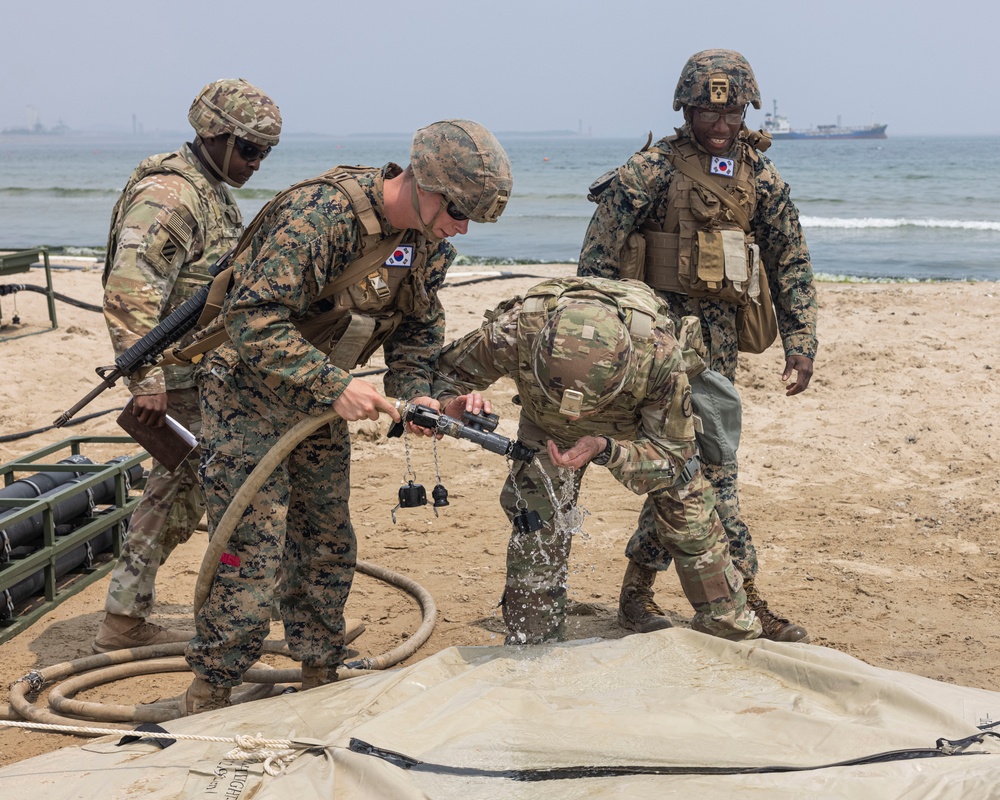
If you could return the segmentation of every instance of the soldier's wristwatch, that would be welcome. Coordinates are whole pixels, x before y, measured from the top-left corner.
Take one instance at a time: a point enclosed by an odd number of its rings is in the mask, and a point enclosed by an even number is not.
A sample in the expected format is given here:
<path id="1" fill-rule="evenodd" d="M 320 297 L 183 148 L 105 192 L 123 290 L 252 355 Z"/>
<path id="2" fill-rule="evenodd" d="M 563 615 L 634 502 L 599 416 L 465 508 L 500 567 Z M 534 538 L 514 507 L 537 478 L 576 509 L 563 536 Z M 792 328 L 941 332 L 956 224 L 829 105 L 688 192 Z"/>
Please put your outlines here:
<path id="1" fill-rule="evenodd" d="M 601 466 L 606 466 L 609 462 L 613 453 L 614 443 L 610 437 L 603 437 L 606 443 L 602 452 L 592 459 L 592 463 Z"/>

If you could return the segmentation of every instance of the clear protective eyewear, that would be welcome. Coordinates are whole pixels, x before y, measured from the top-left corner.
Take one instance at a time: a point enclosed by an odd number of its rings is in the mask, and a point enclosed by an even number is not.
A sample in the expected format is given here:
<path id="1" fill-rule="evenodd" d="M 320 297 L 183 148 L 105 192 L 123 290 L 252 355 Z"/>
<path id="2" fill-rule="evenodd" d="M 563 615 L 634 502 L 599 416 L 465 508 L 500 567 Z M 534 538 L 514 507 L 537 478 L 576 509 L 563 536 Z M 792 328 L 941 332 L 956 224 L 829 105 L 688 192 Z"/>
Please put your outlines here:
<path id="1" fill-rule="evenodd" d="M 695 108 L 694 112 L 702 123 L 711 124 L 716 122 L 723 116 L 726 123 L 733 125 L 741 124 L 745 116 L 745 109 L 738 112 L 732 112 L 724 114 L 714 111 L 699 109 Z"/>

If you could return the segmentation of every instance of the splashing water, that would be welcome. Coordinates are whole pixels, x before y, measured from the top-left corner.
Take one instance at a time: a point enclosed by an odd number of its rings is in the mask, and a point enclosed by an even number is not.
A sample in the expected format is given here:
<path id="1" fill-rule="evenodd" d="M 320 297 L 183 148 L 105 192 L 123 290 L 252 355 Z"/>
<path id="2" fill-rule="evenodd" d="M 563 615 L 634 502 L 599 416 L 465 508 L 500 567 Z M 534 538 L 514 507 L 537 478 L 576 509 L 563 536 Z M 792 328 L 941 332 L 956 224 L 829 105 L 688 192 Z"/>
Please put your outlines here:
<path id="1" fill-rule="evenodd" d="M 551 478 L 536 460 L 532 462 L 541 478 L 554 510 L 553 525 L 556 531 L 572 536 L 579 534 L 585 539 L 589 539 L 589 534 L 583 531 L 583 524 L 590 511 L 575 502 L 573 471 L 567 468 L 560 467 L 557 474 L 561 489 L 557 493 Z M 518 508 L 526 507 L 514 472 L 515 462 L 509 461 L 511 480 Z"/>
<path id="2" fill-rule="evenodd" d="M 574 498 L 574 483 L 571 469 L 559 468 L 558 476 L 561 483 L 560 491 L 557 498 L 550 479 L 542 470 L 543 482 L 547 482 L 547 489 L 556 509 L 555 524 L 557 530 L 564 531 L 571 535 L 579 535 L 585 540 L 590 538 L 589 534 L 583 531 L 583 524 L 590 512 L 584 507 L 579 505 Z"/>

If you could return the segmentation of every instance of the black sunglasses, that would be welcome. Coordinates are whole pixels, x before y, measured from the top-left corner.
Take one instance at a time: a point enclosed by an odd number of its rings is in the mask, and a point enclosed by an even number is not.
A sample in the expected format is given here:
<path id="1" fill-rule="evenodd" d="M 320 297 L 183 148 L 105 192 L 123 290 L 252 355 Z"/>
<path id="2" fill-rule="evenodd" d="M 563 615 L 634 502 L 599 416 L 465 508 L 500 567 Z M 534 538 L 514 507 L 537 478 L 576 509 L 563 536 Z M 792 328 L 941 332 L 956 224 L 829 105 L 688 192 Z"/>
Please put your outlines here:
<path id="1" fill-rule="evenodd" d="M 272 149 L 270 146 L 265 149 L 260 149 L 252 143 L 244 139 L 236 137 L 236 148 L 243 159 L 249 162 L 265 159 L 270 153 Z"/>
<path id="2" fill-rule="evenodd" d="M 465 221 L 470 218 L 460 210 L 458 208 L 453 201 L 449 201 L 446 208 L 448 214 L 454 221 Z"/>

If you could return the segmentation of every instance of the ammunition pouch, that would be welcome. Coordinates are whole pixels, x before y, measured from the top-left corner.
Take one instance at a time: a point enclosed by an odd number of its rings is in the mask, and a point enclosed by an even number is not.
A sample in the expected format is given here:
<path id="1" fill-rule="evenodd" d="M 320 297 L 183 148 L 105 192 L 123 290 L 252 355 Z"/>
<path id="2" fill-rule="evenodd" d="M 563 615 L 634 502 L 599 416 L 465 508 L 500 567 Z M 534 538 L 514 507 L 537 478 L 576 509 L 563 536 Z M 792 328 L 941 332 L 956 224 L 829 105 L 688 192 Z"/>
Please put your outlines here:
<path id="1" fill-rule="evenodd" d="M 679 272 L 679 279 L 682 284 L 687 283 L 687 294 L 694 296 L 711 295 L 727 302 L 743 305 L 747 302 L 750 273 L 750 263 L 755 259 L 757 251 L 756 246 L 747 242 L 747 238 L 740 230 L 702 230 L 697 233 L 692 255 L 690 272 Z"/>
<path id="2" fill-rule="evenodd" d="M 330 362 L 346 372 L 365 363 L 380 346 L 391 336 L 402 320 L 402 311 L 377 316 L 364 314 L 352 309 L 345 314 L 337 313 L 336 319 L 330 319 L 334 314 L 320 315 L 295 326 L 307 341 L 328 356 Z"/>
<path id="3" fill-rule="evenodd" d="M 619 275 L 620 279 L 628 279 L 644 281 L 646 270 L 646 252 L 647 248 L 646 241 L 641 233 L 633 232 L 627 239 L 620 260 L 620 270 Z"/>

